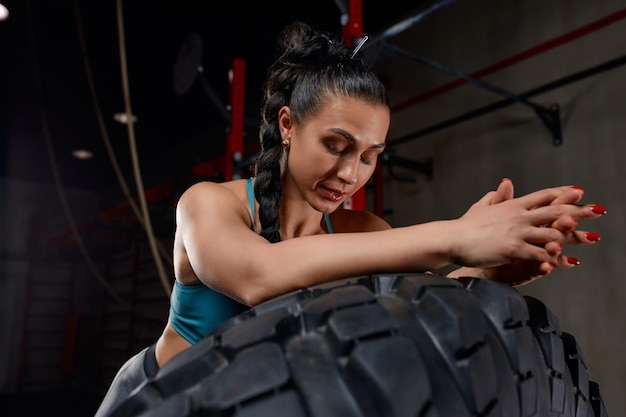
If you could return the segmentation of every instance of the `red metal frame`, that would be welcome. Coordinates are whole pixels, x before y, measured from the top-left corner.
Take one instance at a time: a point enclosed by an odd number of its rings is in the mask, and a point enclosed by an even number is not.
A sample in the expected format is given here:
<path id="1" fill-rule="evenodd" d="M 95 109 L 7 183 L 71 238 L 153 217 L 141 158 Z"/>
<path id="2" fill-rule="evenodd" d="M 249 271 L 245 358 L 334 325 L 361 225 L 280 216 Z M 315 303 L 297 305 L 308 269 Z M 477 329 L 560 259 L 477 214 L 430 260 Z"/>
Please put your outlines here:
<path id="1" fill-rule="evenodd" d="M 343 38 L 347 45 L 352 46 L 354 39 L 359 39 L 363 37 L 362 5 L 362 0 L 349 0 L 349 19 L 347 23 L 343 25 L 342 32 Z"/>
<path id="2" fill-rule="evenodd" d="M 236 158 L 243 158 L 244 113 L 245 87 L 245 72 L 246 62 L 239 58 L 234 58 L 231 67 L 229 75 L 230 88 L 229 93 L 231 112 L 231 119 L 230 130 L 227 136 L 226 153 L 226 162 L 224 172 L 224 176 L 226 181 L 240 178 L 239 166 L 236 162 Z"/>

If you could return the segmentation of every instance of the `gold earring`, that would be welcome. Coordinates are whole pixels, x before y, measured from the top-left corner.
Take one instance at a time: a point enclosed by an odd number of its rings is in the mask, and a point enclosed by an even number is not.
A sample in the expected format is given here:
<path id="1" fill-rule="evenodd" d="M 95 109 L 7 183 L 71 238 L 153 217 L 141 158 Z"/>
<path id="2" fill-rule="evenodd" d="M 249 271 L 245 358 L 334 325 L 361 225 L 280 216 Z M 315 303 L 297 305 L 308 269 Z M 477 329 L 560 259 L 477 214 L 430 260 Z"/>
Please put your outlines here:
<path id="1" fill-rule="evenodd" d="M 290 145 L 290 143 L 288 139 L 284 139 L 282 142 L 282 145 L 284 149 L 289 149 Z"/>

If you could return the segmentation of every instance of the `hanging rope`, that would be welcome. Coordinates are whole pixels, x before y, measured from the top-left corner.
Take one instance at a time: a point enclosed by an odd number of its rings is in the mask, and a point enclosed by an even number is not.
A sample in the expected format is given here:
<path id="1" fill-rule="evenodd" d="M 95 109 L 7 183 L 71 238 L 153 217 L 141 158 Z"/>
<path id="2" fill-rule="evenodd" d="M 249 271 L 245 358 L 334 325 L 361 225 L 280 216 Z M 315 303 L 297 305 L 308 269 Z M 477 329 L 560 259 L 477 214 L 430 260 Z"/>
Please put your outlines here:
<path id="1" fill-rule="evenodd" d="M 149 245 L 158 271 L 161 282 L 167 295 L 171 296 L 171 285 L 168 279 L 159 255 L 157 246 L 152 227 L 140 170 L 134 131 L 134 120 L 131 107 L 126 57 L 123 15 L 121 0 L 117 0 L 116 4 L 117 8 L 118 38 L 119 42 L 120 64 L 126 118 L 126 122 L 134 175 L 141 208 L 143 214 L 142 216 L 148 238 Z"/>
<path id="2" fill-rule="evenodd" d="M 106 128 L 97 96 L 90 65 L 86 51 L 86 45 L 82 22 L 78 6 L 77 0 L 74 0 L 74 10 L 81 51 L 86 75 L 91 96 L 98 123 L 105 146 L 115 174 L 126 199 L 138 220 L 144 229 L 146 229 L 146 222 L 132 196 L 127 183 L 121 171 L 117 158 L 115 154 Z M 169 253 L 164 247 L 160 241 L 157 241 L 158 247 L 162 257 L 172 266 L 173 262 Z"/>

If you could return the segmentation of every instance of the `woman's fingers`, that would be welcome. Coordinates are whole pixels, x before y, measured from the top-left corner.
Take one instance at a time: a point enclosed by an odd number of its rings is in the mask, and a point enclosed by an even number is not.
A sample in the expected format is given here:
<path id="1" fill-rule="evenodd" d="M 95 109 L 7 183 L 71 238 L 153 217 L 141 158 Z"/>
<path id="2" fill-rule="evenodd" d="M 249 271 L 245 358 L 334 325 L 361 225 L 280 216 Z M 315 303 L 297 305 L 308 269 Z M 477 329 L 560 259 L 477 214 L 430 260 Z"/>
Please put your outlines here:
<path id="1" fill-rule="evenodd" d="M 566 186 L 542 190 L 517 198 L 513 198 L 513 183 L 505 178 L 495 191 L 488 192 L 461 217 L 482 233 L 472 235 L 469 243 L 462 239 L 458 250 L 459 264 L 487 268 L 501 273 L 509 264 L 518 277 L 525 276 L 532 280 L 548 273 L 555 267 L 571 267 L 576 265 L 579 261 L 560 253 L 565 245 L 593 244 L 601 238 L 597 233 L 577 230 L 580 220 L 599 218 L 607 212 L 603 206 L 592 204 L 578 205 L 584 193 L 580 187 Z M 482 238 L 486 245 L 494 250 L 486 257 L 482 254 L 476 255 L 476 247 Z"/>
<path id="2" fill-rule="evenodd" d="M 473 206 L 481 206 L 497 204 L 505 201 L 513 199 L 514 195 L 513 185 L 510 179 L 504 177 L 495 191 L 490 191 L 485 194 L 482 198 L 473 204 Z"/>
<path id="3" fill-rule="evenodd" d="M 550 227 L 554 228 L 564 233 L 573 232 L 578 225 L 578 219 L 572 216 L 562 216 L 557 219 L 550 224 Z"/>
<path id="4" fill-rule="evenodd" d="M 562 246 L 565 245 L 591 245 L 601 240 L 601 236 L 598 232 L 575 230 L 565 232 L 553 227 L 532 227 L 525 233 L 524 240 L 528 243 L 544 247 L 551 242 Z M 546 248 L 552 256 L 555 252 Z"/>
<path id="5" fill-rule="evenodd" d="M 562 251 L 562 247 L 561 243 L 555 241 L 551 241 L 547 243 L 546 243 L 544 247 L 548 254 L 551 256 L 557 257 L 561 255 Z"/>
<path id="6" fill-rule="evenodd" d="M 571 236 L 568 237 L 566 233 L 564 233 L 557 229 L 550 227 L 531 227 L 526 233 L 525 237 L 525 241 L 531 244 L 539 246 L 543 248 L 550 242 L 555 242 L 561 244 L 565 244 L 565 240 L 572 240 Z M 573 232 L 569 233 L 573 235 Z"/>
<path id="7" fill-rule="evenodd" d="M 583 244 L 593 244 L 601 240 L 601 237 L 599 233 L 591 231 L 584 231 L 576 230 L 571 232 L 563 234 L 563 239 L 561 243 L 566 245 Z"/>
<path id="8" fill-rule="evenodd" d="M 533 192 L 517 198 L 518 201 L 527 209 L 533 209 L 535 208 L 549 205 L 556 201 L 556 204 L 574 204 L 581 200 L 584 194 L 584 190 L 578 186 L 562 186 L 560 187 L 548 188 Z"/>
<path id="9" fill-rule="evenodd" d="M 552 261 L 515 261 L 508 265 L 496 269 L 498 273 L 493 276 L 498 280 L 506 282 L 513 286 L 520 286 L 525 285 L 551 273 L 556 268 L 571 268 L 580 264 L 580 261 L 574 257 L 561 254 L 561 245 L 557 242 L 548 242 L 544 248 L 548 254 L 552 257 Z"/>
<path id="10" fill-rule="evenodd" d="M 579 202 L 582 198 L 584 194 L 584 189 L 579 186 L 573 185 L 568 188 L 567 191 L 571 191 L 570 188 L 574 190 L 581 191 L 579 192 L 568 192 L 562 193 L 555 198 L 550 204 L 575 204 Z"/>
<path id="11" fill-rule="evenodd" d="M 575 257 L 569 256 L 562 254 L 562 245 L 558 242 L 548 242 L 544 247 L 550 256 L 554 256 L 554 261 L 548 263 L 553 267 L 566 268 L 570 268 L 579 265 L 580 263 L 579 259 Z M 545 265 L 543 265 L 544 268 L 549 268 Z"/>
<path id="12" fill-rule="evenodd" d="M 483 206 L 485 206 L 493 204 L 493 199 L 496 193 L 496 191 L 489 191 L 482 197 L 479 200 L 472 204 L 472 207 Z"/>
<path id="13" fill-rule="evenodd" d="M 547 262 L 542 262 L 537 268 L 537 272 L 534 273 L 538 275 L 541 270 L 543 275 L 551 272 L 551 268 L 570 268 L 579 265 L 580 261 L 578 258 L 562 254 L 562 248 L 564 244 L 594 244 L 600 240 L 600 236 L 597 232 L 583 231 L 574 231 L 574 232 L 564 234 L 563 242 L 553 241 L 547 242 L 543 247 L 552 260 Z M 550 229 L 548 228 L 538 228 L 541 229 Z"/>
<path id="14" fill-rule="evenodd" d="M 503 178 L 491 199 L 491 204 L 497 204 L 509 200 L 513 199 L 514 195 L 514 189 L 513 184 L 511 180 L 507 178 Z"/>
<path id="15" fill-rule="evenodd" d="M 557 205 L 548 205 L 543 207 L 539 207 L 528 211 L 532 224 L 539 226 L 545 226 L 549 225 L 553 226 L 556 221 L 556 226 L 560 226 L 566 228 L 562 231 L 568 231 L 576 223 L 580 220 L 593 219 L 603 216 L 607 211 L 605 207 L 593 204 L 582 205 L 568 204 L 561 204 Z"/>
<path id="16" fill-rule="evenodd" d="M 564 255 L 560 255 L 562 256 L 559 256 L 557 261 L 555 264 L 556 267 L 563 268 L 570 268 L 579 265 L 580 263 L 579 259 L 575 257 Z"/>
<path id="17" fill-rule="evenodd" d="M 530 260 L 517 260 L 499 267 L 483 269 L 484 276 L 488 279 L 508 284 L 512 286 L 518 286 L 527 284 L 550 273 L 554 268 L 551 262 Z"/>
<path id="18" fill-rule="evenodd" d="M 504 229 L 494 230 L 494 236 L 503 235 L 512 238 L 507 242 L 503 241 L 501 255 L 509 259 L 503 263 L 499 261 L 491 267 L 483 268 L 487 278 L 506 282 L 515 286 L 527 284 L 552 272 L 554 268 L 572 268 L 580 263 L 577 258 L 562 254 L 564 245 L 590 245 L 600 240 L 600 235 L 596 232 L 576 230 L 580 220 L 593 219 L 603 216 L 607 211 L 603 206 L 592 204 L 579 204 L 585 192 L 581 187 L 573 186 L 556 187 L 542 190 L 517 198 L 513 198 L 513 186 L 510 180 L 504 179 L 495 191 L 488 193 L 479 202 L 480 206 L 490 205 L 499 207 L 487 208 L 477 208 L 478 218 L 472 212 L 469 217 L 480 219 L 483 210 L 488 210 L 493 221 L 492 225 L 500 224 L 509 225 Z"/>
<path id="19" fill-rule="evenodd" d="M 513 198 L 513 185 L 509 178 L 504 178 L 496 190 L 484 196 L 481 202 L 494 205 L 505 202 L 525 209 L 532 213 L 532 224 L 539 226 L 548 226 L 556 228 L 565 233 L 575 230 L 579 220 L 594 219 L 606 214 L 607 210 L 604 206 L 594 204 L 578 205 L 584 194 L 583 188 L 579 186 L 565 186 L 549 188 L 537 191 L 518 198 Z"/>

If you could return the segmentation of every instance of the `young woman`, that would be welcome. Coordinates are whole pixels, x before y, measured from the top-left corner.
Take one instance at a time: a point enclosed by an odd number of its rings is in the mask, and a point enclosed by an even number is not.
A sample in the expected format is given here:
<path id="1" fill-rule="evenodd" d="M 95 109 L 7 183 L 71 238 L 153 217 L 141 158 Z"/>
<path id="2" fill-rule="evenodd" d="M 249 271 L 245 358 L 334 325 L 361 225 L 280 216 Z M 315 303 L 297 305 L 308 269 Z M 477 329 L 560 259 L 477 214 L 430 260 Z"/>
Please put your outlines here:
<path id="1" fill-rule="evenodd" d="M 303 23 L 290 24 L 281 37 L 278 60 L 270 67 L 265 86 L 260 133 L 261 150 L 253 178 L 220 183 L 204 182 L 193 185 L 181 196 L 177 208 L 177 227 L 174 244 L 175 280 L 168 323 L 158 341 L 129 360 L 120 370 L 96 416 L 105 416 L 163 364 L 204 337 L 219 323 L 253 305 L 294 290 L 337 279 L 380 272 L 431 271 L 451 264 L 462 265 L 450 276 L 475 276 L 522 285 L 549 273 L 555 267 L 573 267 L 578 261 L 561 253 L 562 245 L 594 243 L 599 237 L 594 233 L 575 230 L 579 220 L 597 218 L 606 212 L 602 206 L 577 204 L 584 194 L 580 187 L 565 186 L 546 189 L 513 199 L 513 184 L 505 178 L 495 191 L 489 192 L 458 219 L 394 228 L 373 213 L 343 209 L 341 203 L 366 184 L 375 169 L 377 157 L 384 151 L 391 113 L 383 85 L 337 36 L 318 32 Z"/>

